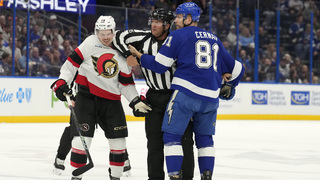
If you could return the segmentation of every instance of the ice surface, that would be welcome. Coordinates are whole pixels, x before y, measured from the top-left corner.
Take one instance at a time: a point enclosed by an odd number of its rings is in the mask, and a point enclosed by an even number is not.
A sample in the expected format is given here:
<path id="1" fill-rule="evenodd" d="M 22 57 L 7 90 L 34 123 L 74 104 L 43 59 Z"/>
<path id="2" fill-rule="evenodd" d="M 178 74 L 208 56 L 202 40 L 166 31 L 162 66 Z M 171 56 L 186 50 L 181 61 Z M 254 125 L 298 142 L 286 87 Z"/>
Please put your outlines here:
<path id="1" fill-rule="evenodd" d="M 246 121 L 242 120 L 218 120 L 215 139 L 216 155 L 216 163 L 213 178 L 213 180 L 320 180 L 320 121 L 276 121 L 250 120 Z M 71 180 L 71 175 L 69 161 L 69 154 L 66 161 L 66 169 L 61 176 L 52 174 L 53 163 L 60 137 L 67 123 L 22 123 L 20 124 L 0 123 L 0 180 Z M 145 132 L 144 131 L 144 122 L 128 122 L 129 132 L 129 136 L 127 139 L 127 144 L 132 167 L 132 175 L 129 177 L 122 177 L 121 180 L 147 180 L 147 173 L 146 156 L 147 154 Z M 89 171 L 84 175 L 83 180 L 108 180 L 108 143 L 104 136 L 100 127 L 96 132 L 90 149 L 95 167 Z M 196 166 L 194 180 L 200 180 L 198 167 Z"/>

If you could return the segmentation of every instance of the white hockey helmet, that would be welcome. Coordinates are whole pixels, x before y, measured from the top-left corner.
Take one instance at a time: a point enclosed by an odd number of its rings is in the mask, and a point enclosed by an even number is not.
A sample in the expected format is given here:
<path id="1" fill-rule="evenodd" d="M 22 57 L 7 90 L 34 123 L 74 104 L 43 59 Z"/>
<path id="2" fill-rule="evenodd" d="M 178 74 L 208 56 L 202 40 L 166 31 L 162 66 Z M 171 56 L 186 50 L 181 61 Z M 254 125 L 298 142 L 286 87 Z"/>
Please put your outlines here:
<path id="1" fill-rule="evenodd" d="M 97 35 L 97 30 L 104 30 L 111 29 L 114 34 L 115 30 L 116 24 L 113 17 L 111 16 L 100 16 L 96 22 L 95 25 L 95 32 Z"/>

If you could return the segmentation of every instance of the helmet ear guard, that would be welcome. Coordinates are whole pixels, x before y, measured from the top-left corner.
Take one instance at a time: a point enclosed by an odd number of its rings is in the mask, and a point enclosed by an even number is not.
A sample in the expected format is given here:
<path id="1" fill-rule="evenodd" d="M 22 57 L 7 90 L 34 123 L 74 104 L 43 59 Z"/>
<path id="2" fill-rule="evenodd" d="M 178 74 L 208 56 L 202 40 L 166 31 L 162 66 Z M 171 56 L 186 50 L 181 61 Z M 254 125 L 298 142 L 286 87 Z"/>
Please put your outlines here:
<path id="1" fill-rule="evenodd" d="M 197 22 L 199 21 L 201 12 L 200 9 L 196 3 L 190 2 L 186 2 L 188 3 L 184 3 L 178 6 L 176 10 L 176 14 L 182 14 L 184 19 L 186 19 L 188 14 L 190 14 L 192 17 L 192 21 Z"/>
<path id="2" fill-rule="evenodd" d="M 114 34 L 115 30 L 116 24 L 113 17 L 111 16 L 100 16 L 96 22 L 95 25 L 95 33 L 97 33 L 97 31 L 102 30 L 106 30 L 110 29 Z"/>

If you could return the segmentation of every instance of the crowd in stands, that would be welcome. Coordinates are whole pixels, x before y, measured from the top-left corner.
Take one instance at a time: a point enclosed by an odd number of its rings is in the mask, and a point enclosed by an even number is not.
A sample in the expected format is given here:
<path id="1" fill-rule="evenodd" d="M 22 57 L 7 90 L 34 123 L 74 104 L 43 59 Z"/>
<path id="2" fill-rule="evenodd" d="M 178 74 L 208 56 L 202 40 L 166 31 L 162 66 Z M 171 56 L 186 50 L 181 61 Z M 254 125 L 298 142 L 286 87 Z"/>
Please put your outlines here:
<path id="1" fill-rule="evenodd" d="M 320 1 L 312 0 L 280 0 L 280 48 L 279 81 L 283 83 L 310 83 L 310 34 L 311 30 L 310 15 L 313 11 L 313 38 L 312 43 L 313 51 L 312 53 L 313 61 L 312 84 L 319 84 L 320 68 Z M 66 59 L 78 45 L 78 36 L 76 32 L 76 27 L 70 26 L 67 28 L 63 28 L 57 19 L 56 14 L 50 14 L 47 19 L 40 18 L 38 11 L 34 11 L 30 19 L 30 32 L 29 75 L 43 77 L 58 76 L 60 67 Z M 270 0 L 268 1 L 260 1 L 259 11 L 260 15 L 259 27 L 258 82 L 275 82 L 277 66 L 276 35 L 278 0 Z M 243 63 L 246 68 L 246 73 L 242 81 L 250 82 L 254 81 L 255 65 L 255 7 L 251 0 L 240 0 L 239 47 L 239 57 L 237 60 Z M 236 0 L 212 0 L 212 32 L 218 36 L 226 48 L 235 58 L 237 55 L 236 12 Z M 0 75 L 4 75 L 8 76 L 12 75 L 12 26 L 13 20 L 12 14 L 0 14 Z M 16 17 L 15 62 L 15 76 L 26 76 L 27 63 L 27 53 L 26 48 L 27 36 L 26 17 Z M 103 1 L 102 5 L 115 6 L 151 11 L 157 8 L 163 8 L 173 10 L 180 4 L 187 1 L 181 0 L 111 0 L 109 1 Z M 193 0 L 202 9 L 202 17 L 208 17 L 209 0 Z M 134 68 L 136 78 L 142 78 L 139 68 Z M 209 22 L 203 22 L 202 28 L 209 30 Z"/>

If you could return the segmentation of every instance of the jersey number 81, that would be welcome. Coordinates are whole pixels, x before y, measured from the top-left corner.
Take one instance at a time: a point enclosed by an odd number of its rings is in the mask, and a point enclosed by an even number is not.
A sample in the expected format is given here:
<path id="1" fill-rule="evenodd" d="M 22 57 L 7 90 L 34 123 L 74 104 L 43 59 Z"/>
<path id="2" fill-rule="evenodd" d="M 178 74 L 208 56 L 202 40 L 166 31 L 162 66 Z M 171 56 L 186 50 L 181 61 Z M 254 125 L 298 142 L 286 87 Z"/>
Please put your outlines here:
<path id="1" fill-rule="evenodd" d="M 211 45 L 208 41 L 200 40 L 198 41 L 197 41 L 195 45 L 195 49 L 196 53 L 195 60 L 196 65 L 200 68 L 205 68 L 207 69 L 211 67 L 212 64 L 213 66 L 213 70 L 217 72 L 217 56 L 219 49 L 219 47 L 217 43 L 213 44 L 211 50 Z M 213 52 L 213 56 L 212 55 Z M 213 58 L 213 61 L 212 59 Z"/>

